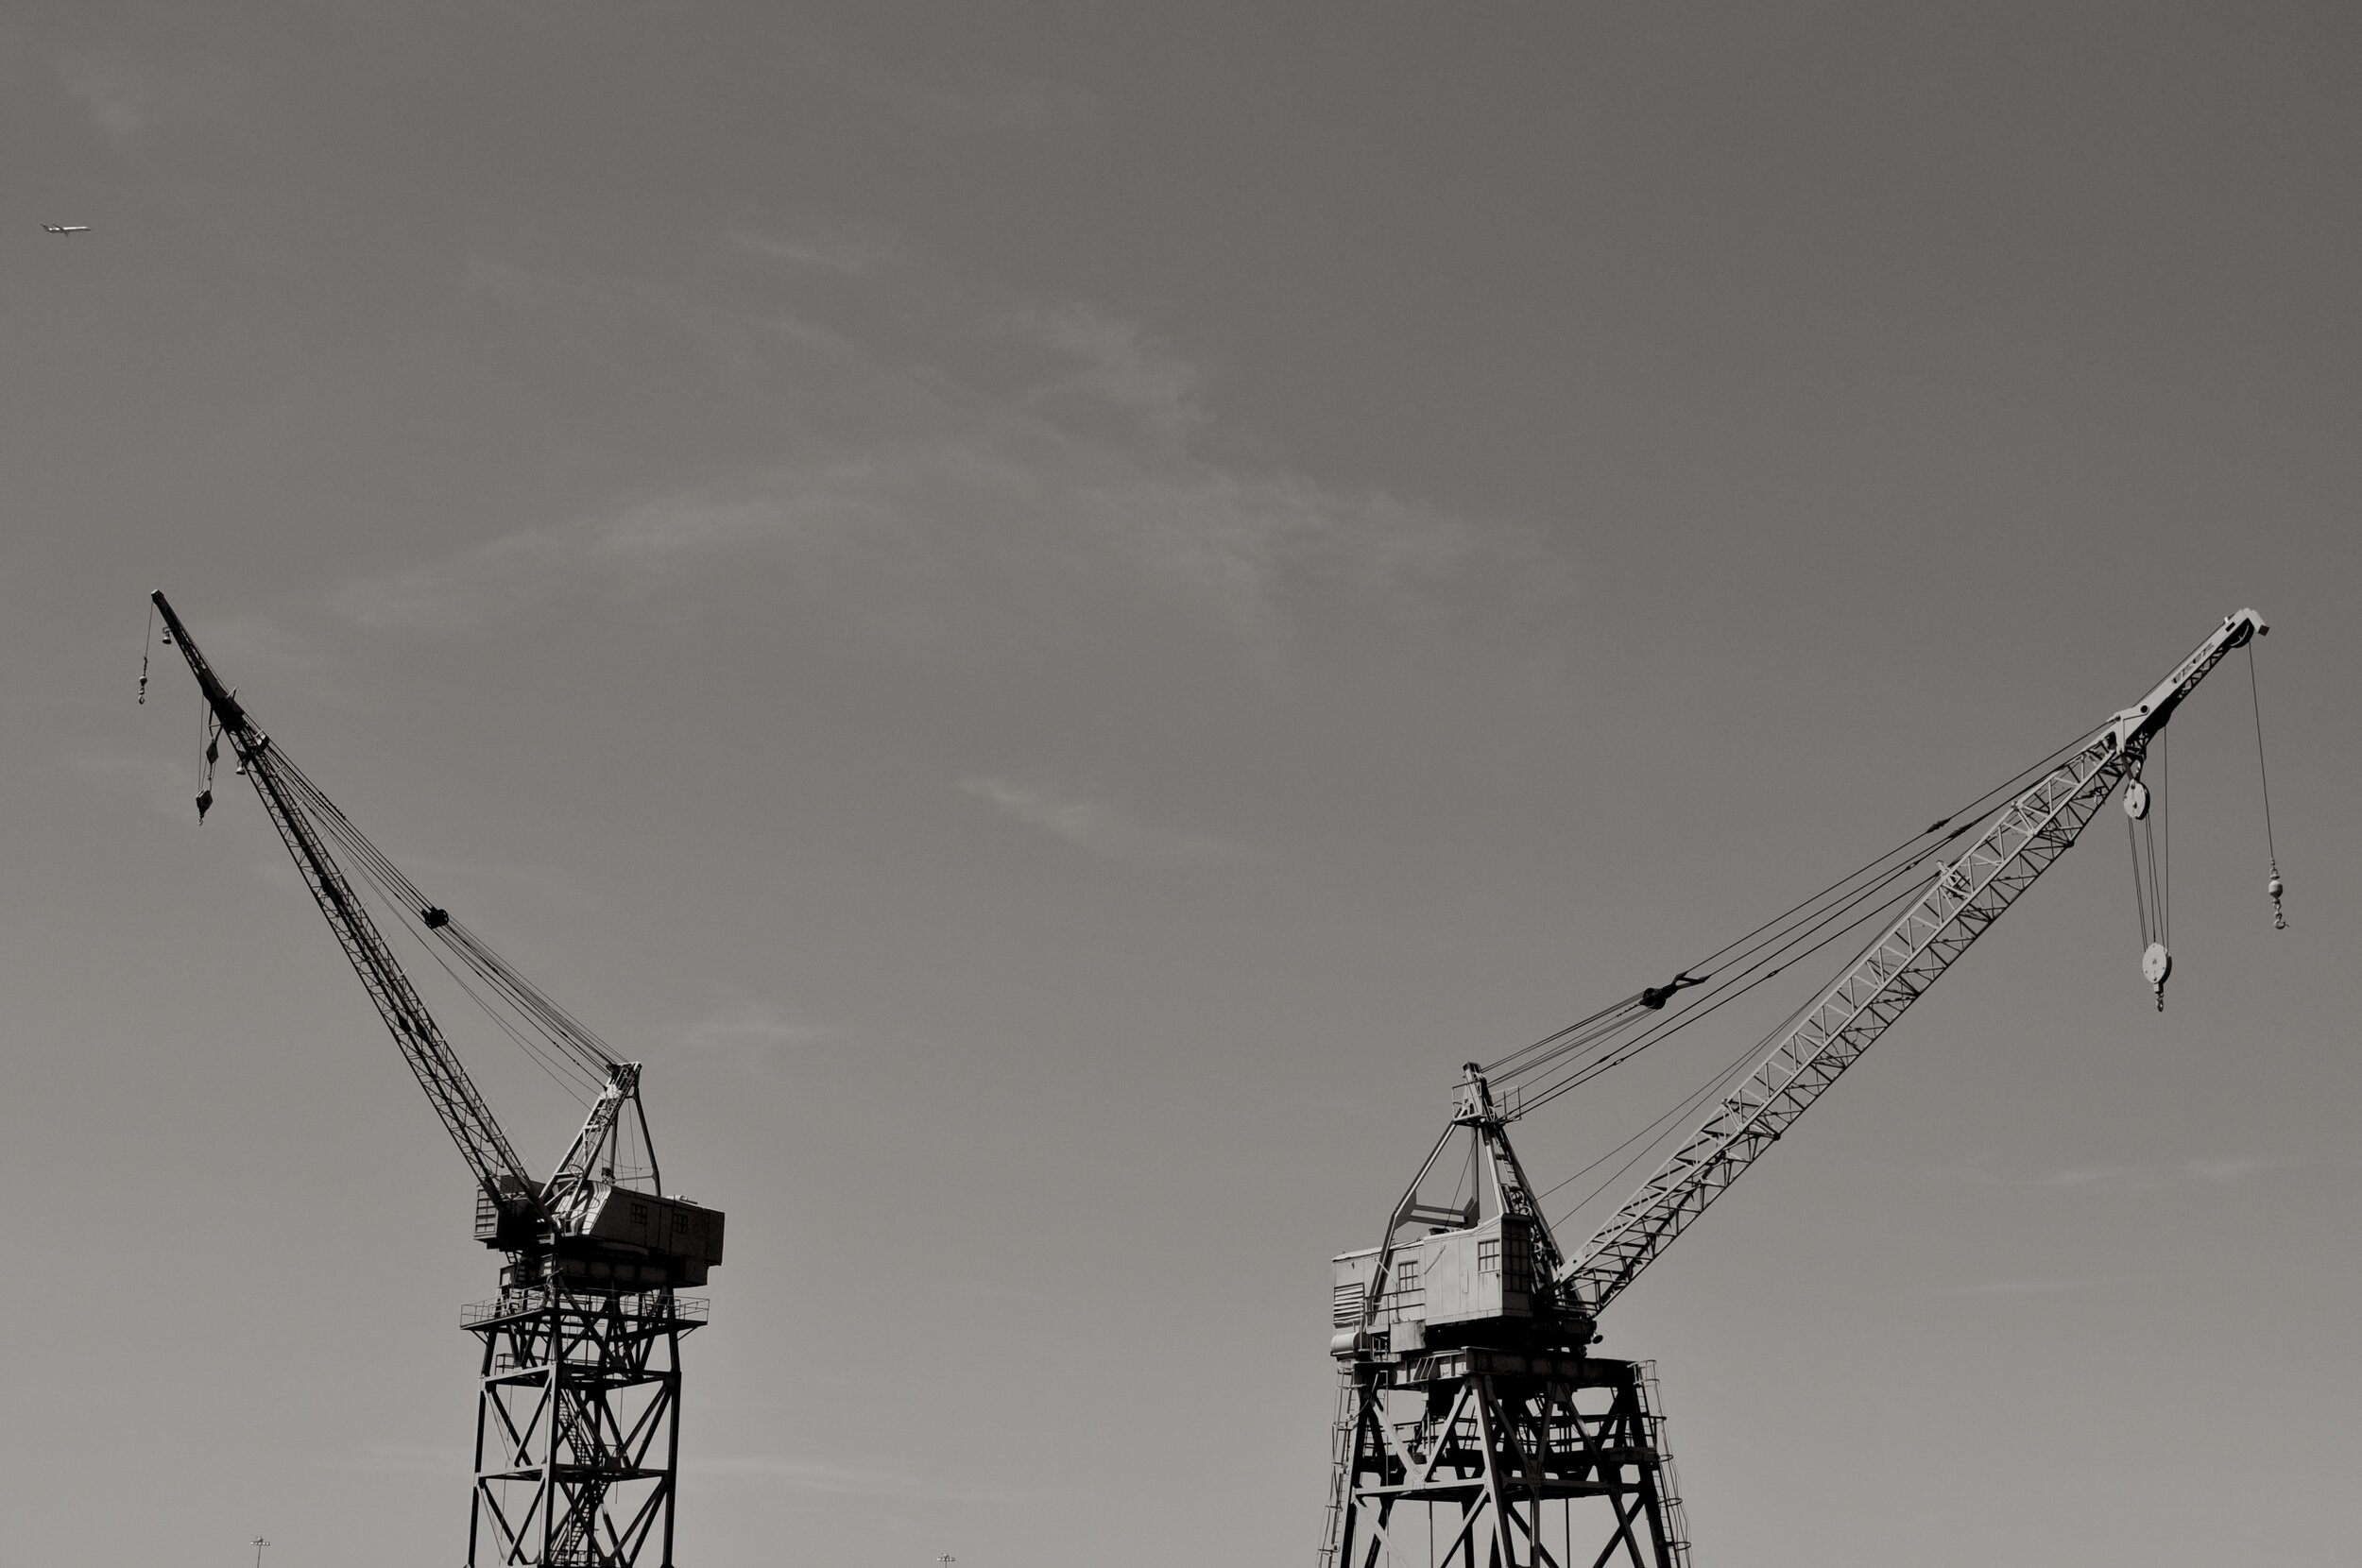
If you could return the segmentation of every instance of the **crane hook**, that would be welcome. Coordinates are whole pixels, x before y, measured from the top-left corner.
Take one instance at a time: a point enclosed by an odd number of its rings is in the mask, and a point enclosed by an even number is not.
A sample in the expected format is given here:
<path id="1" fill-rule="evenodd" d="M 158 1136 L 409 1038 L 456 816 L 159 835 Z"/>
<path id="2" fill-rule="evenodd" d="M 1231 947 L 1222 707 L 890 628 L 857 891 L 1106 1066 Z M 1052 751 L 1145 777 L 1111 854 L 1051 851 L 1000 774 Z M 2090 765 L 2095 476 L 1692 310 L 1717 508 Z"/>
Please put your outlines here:
<path id="1" fill-rule="evenodd" d="M 2266 888 L 2274 907 L 2274 925 L 2276 929 L 2286 929 L 2286 923 L 2282 901 L 2285 891 L 2285 883 L 2279 872 L 2275 861 L 2272 865 Z"/>

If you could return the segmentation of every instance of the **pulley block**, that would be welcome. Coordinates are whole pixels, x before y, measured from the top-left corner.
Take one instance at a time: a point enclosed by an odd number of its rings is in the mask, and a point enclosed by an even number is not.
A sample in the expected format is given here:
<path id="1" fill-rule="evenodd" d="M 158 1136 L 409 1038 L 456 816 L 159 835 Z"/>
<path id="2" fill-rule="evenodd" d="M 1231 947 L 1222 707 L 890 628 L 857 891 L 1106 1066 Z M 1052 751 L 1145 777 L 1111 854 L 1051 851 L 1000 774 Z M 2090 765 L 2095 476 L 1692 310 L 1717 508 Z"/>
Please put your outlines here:
<path id="1" fill-rule="evenodd" d="M 2156 994 L 2158 1011 L 2163 1011 L 2163 990 L 2172 969 L 2172 959 L 2163 942 L 2152 942 L 2142 955 L 2140 970 Z"/>

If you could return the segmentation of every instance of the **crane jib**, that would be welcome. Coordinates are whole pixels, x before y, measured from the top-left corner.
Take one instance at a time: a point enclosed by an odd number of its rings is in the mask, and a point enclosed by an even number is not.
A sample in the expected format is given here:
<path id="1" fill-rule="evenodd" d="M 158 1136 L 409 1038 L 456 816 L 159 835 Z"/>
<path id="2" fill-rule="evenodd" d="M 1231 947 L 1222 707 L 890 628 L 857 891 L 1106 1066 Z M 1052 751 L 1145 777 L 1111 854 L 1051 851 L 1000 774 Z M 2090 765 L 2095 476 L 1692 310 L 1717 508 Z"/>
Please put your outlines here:
<path id="1" fill-rule="evenodd" d="M 161 590 L 151 597 L 215 716 L 231 741 L 269 817 L 386 1027 L 482 1189 L 516 1201 L 513 1195 L 536 1189 L 517 1153 L 457 1057 L 443 1037 L 302 809 L 297 804 L 278 758 L 208 663 Z"/>
<path id="2" fill-rule="evenodd" d="M 2252 610 L 2242 610 L 2224 622 L 2140 703 L 2118 713 L 2071 758 L 2006 805 L 1955 861 L 1938 864 L 1926 891 L 1785 1034 L 1744 1082 L 1561 1269 L 1558 1287 L 1568 1307 L 1594 1317 L 1754 1162 L 2072 844 L 2118 781 L 2138 772 L 2148 741 L 2198 683 L 2229 653 L 2269 629 Z"/>

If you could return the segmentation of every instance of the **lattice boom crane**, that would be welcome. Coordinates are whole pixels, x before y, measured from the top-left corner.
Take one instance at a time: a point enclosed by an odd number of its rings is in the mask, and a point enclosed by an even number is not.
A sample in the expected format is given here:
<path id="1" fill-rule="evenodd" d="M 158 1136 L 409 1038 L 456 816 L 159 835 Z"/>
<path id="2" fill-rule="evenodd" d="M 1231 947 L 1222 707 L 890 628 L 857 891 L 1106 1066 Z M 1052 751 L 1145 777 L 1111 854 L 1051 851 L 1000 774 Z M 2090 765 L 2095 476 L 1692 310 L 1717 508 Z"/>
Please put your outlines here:
<path id="1" fill-rule="evenodd" d="M 1423 1505 L 1451 1531 L 1438 1561 L 1554 1568 L 1572 1541 L 1572 1507 L 1589 1500 L 1608 1503 L 1609 1535 L 1594 1562 L 1664 1568 L 1687 1562 L 1687 1542 L 1648 1366 L 1587 1355 L 1600 1314 L 1794 1123 L 2072 844 L 2121 781 L 2132 816 L 2147 810 L 2140 776 L 2151 744 L 2181 703 L 2223 658 L 2269 629 L 2252 609 L 2227 619 L 2139 703 L 2115 714 L 1984 820 L 1954 857 L 1926 865 L 1904 912 L 1809 1005 L 1773 1034 L 1756 1065 L 1595 1234 L 1569 1253 L 1559 1247 L 1505 1131 L 1532 1103 L 1498 1096 L 1482 1065 L 1466 1066 L 1450 1124 L 1389 1217 L 1380 1245 L 1336 1259 L 1333 1340 L 1341 1378 L 1322 1568 L 1367 1568 L 1411 1547 L 1394 1535 L 1410 1507 Z M 1676 991 L 1702 982 L 1685 973 L 1575 1027 L 1600 1040 L 1662 1010 Z M 1467 1136 L 1471 1198 L 1440 1207 L 1421 1199 L 1423 1185 L 1460 1134 Z M 2167 960 L 2152 946 L 2144 970 L 2161 989 Z"/>
<path id="2" fill-rule="evenodd" d="M 199 819 L 212 803 L 210 773 L 225 737 L 338 943 L 477 1185 L 475 1237 L 505 1255 L 499 1298 L 469 1309 L 465 1325 L 483 1341 L 476 1465 L 468 1563 L 628 1568 L 652 1550 L 659 1568 L 671 1568 L 677 1456 L 678 1338 L 703 1322 L 704 1304 L 677 1297 L 676 1287 L 702 1285 L 722 1255 L 723 1213 L 663 1191 L 640 1098 L 641 1065 L 622 1060 L 441 908 L 428 902 L 256 724 L 235 692 L 220 680 L 161 590 L 151 601 L 196 678 L 211 720 Z M 547 1181 L 535 1181 L 393 952 L 331 842 L 392 908 L 442 948 L 565 1065 L 601 1080 L 586 1120 Z M 634 1167 L 617 1175 L 629 1134 Z"/>

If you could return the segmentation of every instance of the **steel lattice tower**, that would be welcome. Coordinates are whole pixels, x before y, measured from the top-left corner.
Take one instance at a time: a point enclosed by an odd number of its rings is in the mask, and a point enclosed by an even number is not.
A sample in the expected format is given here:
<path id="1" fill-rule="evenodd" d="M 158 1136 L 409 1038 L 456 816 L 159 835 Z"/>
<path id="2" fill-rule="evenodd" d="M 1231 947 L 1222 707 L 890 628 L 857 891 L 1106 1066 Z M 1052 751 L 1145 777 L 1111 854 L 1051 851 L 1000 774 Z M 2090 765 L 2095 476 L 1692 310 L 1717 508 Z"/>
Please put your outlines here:
<path id="1" fill-rule="evenodd" d="M 465 1324 L 483 1343 L 468 1566 L 471 1568 L 631 1568 L 652 1546 L 655 1568 L 672 1568 L 680 1387 L 679 1339 L 705 1322 L 706 1302 L 661 1289 L 638 1294 L 584 1292 L 548 1285 L 511 1291 L 466 1310 Z"/>
<path id="2" fill-rule="evenodd" d="M 1427 1565 L 1430 1568 L 1687 1568 L 1686 1533 L 1648 1364 L 1586 1356 L 1530 1355 L 1471 1347 L 1427 1355 L 1399 1368 L 1361 1363 L 1343 1377 L 1334 1439 L 1338 1494 L 1333 1500 L 1331 1568 Z"/>

